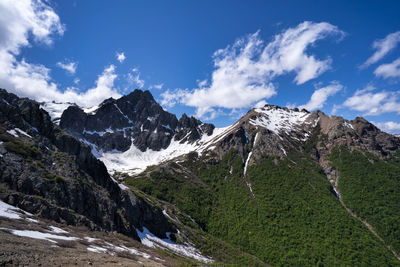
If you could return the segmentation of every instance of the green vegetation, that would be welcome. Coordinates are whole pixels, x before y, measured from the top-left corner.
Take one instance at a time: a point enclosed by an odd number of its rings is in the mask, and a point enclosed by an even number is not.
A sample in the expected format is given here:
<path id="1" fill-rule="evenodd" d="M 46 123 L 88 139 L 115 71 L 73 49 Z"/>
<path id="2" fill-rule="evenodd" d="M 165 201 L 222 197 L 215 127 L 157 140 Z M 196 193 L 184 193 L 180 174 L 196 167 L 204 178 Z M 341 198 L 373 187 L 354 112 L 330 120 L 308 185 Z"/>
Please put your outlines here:
<path id="1" fill-rule="evenodd" d="M 1 133 L 0 136 L 0 140 L 4 142 L 4 146 L 7 151 L 15 153 L 25 157 L 30 157 L 35 158 L 38 154 L 39 156 L 40 152 L 35 146 L 28 144 L 25 143 L 17 138 L 16 138 L 12 136 L 7 133 Z"/>
<path id="2" fill-rule="evenodd" d="M 59 175 L 56 175 L 52 173 L 47 172 L 44 177 L 47 181 L 51 182 L 62 183 L 66 182 L 65 178 Z"/>
<path id="3" fill-rule="evenodd" d="M 347 148 L 341 147 L 333 150 L 331 154 L 331 158 L 333 165 L 339 172 L 339 187 L 344 203 L 358 215 L 364 219 L 374 227 L 380 236 L 398 252 L 400 251 L 400 163 L 397 157 L 387 161 L 384 161 L 371 154 L 358 151 L 350 152 Z"/>
<path id="4" fill-rule="evenodd" d="M 195 239 L 196 245 L 206 254 L 211 254 L 217 259 L 225 261 L 228 254 L 236 249 L 252 254 L 266 263 L 274 265 L 295 266 L 303 265 L 310 266 L 357 265 L 372 266 L 393 265 L 400 264 L 381 242 L 360 222 L 349 214 L 330 190 L 330 185 L 319 166 L 309 158 L 292 152 L 291 159 L 276 161 L 277 158 L 264 155 L 260 163 L 248 167 L 248 178 L 251 183 L 255 198 L 251 194 L 243 176 L 243 161 L 236 151 L 231 151 L 219 162 L 211 159 L 187 160 L 180 165 L 173 163 L 163 173 L 154 168 L 149 172 L 135 178 L 129 178 L 126 183 L 159 199 L 170 202 L 189 215 L 207 232 L 206 238 Z M 257 265 L 257 260 L 244 253 L 241 258 L 237 255 L 229 261 L 244 265 Z M 227 247 L 220 244 L 231 243 L 232 249 L 226 251 Z"/>

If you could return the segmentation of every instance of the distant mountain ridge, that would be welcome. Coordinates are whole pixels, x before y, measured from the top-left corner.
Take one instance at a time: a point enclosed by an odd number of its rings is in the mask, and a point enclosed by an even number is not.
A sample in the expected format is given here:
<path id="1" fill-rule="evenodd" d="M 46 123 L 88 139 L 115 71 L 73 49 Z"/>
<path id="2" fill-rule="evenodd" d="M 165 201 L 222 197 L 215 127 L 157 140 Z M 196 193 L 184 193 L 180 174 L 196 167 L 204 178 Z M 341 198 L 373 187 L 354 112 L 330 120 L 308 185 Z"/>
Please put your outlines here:
<path id="1" fill-rule="evenodd" d="M 76 136 L 82 138 L 95 145 L 106 152 L 114 149 L 123 152 L 129 149 L 132 142 L 140 151 L 146 151 L 146 149 L 151 149 L 157 151 L 168 147 L 172 139 L 179 140 L 183 142 L 193 142 L 199 139 L 203 135 L 211 135 L 215 127 L 211 124 L 206 124 L 192 117 L 189 117 L 185 114 L 178 120 L 176 116 L 166 111 L 156 102 L 149 91 L 136 90 L 131 93 L 116 100 L 111 98 L 102 102 L 97 109 L 89 113 L 85 113 L 82 109 L 76 106 L 70 106 L 63 112 L 60 122 L 60 127 L 67 130 Z"/>
<path id="2" fill-rule="evenodd" d="M 134 90 L 133 92 L 116 100 L 111 98 L 104 101 L 96 108 L 86 112 L 82 109 L 75 105 L 69 106 L 62 114 L 59 126 L 91 146 L 95 155 L 105 162 L 110 171 L 116 170 L 131 173 L 138 173 L 144 170 L 147 166 L 195 151 L 200 153 L 210 150 L 222 155 L 232 148 L 242 151 L 243 160 L 253 161 L 243 150 L 246 144 L 251 147 L 257 142 L 263 143 L 251 156 L 258 158 L 261 154 L 266 152 L 276 155 L 285 156 L 287 148 L 294 148 L 308 139 L 317 125 L 337 144 L 345 144 L 339 137 L 346 138 L 348 145 L 355 145 L 378 153 L 393 150 L 398 146 L 398 142 L 387 134 L 382 132 L 370 123 L 360 117 L 350 121 L 334 116 L 330 117 L 319 111 L 311 113 L 305 110 L 292 109 L 271 105 L 250 110 L 246 115 L 233 125 L 216 129 L 214 125 L 201 122 L 193 117 L 189 117 L 185 114 L 178 120 L 175 115 L 165 111 L 154 99 L 149 91 Z M 361 126 L 362 131 L 356 131 L 352 124 Z M 369 132 L 373 132 L 378 138 L 365 135 Z M 317 158 L 320 153 L 327 153 L 321 150 L 315 152 Z"/>

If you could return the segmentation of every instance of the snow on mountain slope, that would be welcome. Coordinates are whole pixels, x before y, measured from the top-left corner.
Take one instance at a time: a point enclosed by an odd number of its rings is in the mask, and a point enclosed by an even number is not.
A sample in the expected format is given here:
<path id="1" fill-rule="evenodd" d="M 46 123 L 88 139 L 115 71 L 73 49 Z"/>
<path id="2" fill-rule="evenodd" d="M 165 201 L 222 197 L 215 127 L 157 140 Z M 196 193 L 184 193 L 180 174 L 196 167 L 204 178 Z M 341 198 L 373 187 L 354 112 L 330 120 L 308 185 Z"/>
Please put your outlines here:
<path id="1" fill-rule="evenodd" d="M 304 123 L 311 114 L 306 111 L 299 111 L 291 109 L 286 109 L 268 105 L 261 108 L 254 109 L 255 112 L 261 114 L 254 119 L 250 119 L 250 124 L 263 127 L 273 132 L 278 135 L 283 132 L 289 133 L 290 131 Z"/>
<path id="2" fill-rule="evenodd" d="M 131 144 L 130 148 L 127 151 L 123 152 L 116 150 L 105 152 L 85 140 L 80 140 L 91 146 L 93 154 L 98 158 L 103 161 L 110 173 L 117 171 L 132 174 L 137 174 L 141 172 L 151 165 L 155 165 L 165 161 L 170 160 L 176 157 L 184 155 L 190 152 L 195 151 L 200 154 L 207 150 L 213 150 L 213 145 L 225 137 L 233 129 L 234 125 L 232 125 L 227 127 L 214 129 L 213 134 L 209 136 L 203 135 L 201 139 L 193 143 L 187 142 L 182 143 L 173 139 L 168 147 L 159 151 L 155 151 L 151 149 L 148 149 L 144 152 L 140 151 L 135 145 Z"/>
<path id="3" fill-rule="evenodd" d="M 50 116 L 52 121 L 57 124 L 59 124 L 61 116 L 64 110 L 68 108 L 70 106 L 75 104 L 67 102 L 63 103 L 59 103 L 52 101 L 54 102 L 44 102 L 40 103 L 40 107 L 47 111 L 48 112 Z"/>
<path id="4" fill-rule="evenodd" d="M 92 147 L 92 151 L 96 157 L 103 161 L 110 173 L 118 172 L 122 172 L 130 174 L 137 174 L 143 171 L 149 166 L 158 164 L 189 153 L 193 151 L 200 155 L 206 151 L 213 150 L 218 144 L 231 134 L 237 132 L 243 123 L 258 127 L 264 127 L 280 137 L 280 134 L 285 133 L 289 136 L 291 131 L 296 131 L 305 124 L 313 123 L 305 120 L 311 115 L 306 111 L 300 111 L 268 105 L 262 108 L 253 109 L 249 114 L 256 114 L 256 116 L 244 117 L 233 125 L 221 128 L 215 128 L 213 132 L 210 136 L 203 134 L 200 139 L 194 142 L 185 141 L 187 136 L 184 136 L 178 140 L 172 138 L 169 146 L 158 151 L 148 148 L 144 152 L 139 149 L 133 144 L 133 140 L 128 150 L 124 152 L 117 150 L 105 151 L 84 139 L 80 139 Z M 301 136 L 303 141 L 307 139 L 309 133 L 303 132 Z"/>
<path id="5" fill-rule="evenodd" d="M 52 101 L 54 102 L 44 102 L 40 103 L 40 107 L 47 111 L 50 115 L 51 119 L 54 123 L 59 124 L 60 122 L 61 116 L 64 110 L 66 110 L 69 106 L 73 105 L 77 105 L 75 103 L 67 102 L 58 102 Z M 100 106 L 93 106 L 93 107 L 85 109 L 83 110 L 87 113 L 90 114 L 96 111 L 99 107 Z"/>

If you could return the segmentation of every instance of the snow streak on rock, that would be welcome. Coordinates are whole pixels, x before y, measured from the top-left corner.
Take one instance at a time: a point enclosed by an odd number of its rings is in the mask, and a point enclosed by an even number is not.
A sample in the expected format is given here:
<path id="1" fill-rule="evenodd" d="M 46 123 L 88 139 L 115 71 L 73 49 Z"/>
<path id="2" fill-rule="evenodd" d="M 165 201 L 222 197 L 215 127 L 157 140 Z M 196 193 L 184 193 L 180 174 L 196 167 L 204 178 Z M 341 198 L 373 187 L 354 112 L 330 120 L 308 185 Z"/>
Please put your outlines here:
<path id="1" fill-rule="evenodd" d="M 211 259 L 204 256 L 195 248 L 191 246 L 182 244 L 178 244 L 172 241 L 171 241 L 169 237 L 170 233 L 167 233 L 167 239 L 161 239 L 156 236 L 149 231 L 146 227 L 143 227 L 143 231 L 137 230 L 138 235 L 141 240 L 142 244 L 143 244 L 149 247 L 155 248 L 159 248 L 169 250 L 183 256 L 192 258 L 205 263 L 211 263 L 212 261 Z"/>

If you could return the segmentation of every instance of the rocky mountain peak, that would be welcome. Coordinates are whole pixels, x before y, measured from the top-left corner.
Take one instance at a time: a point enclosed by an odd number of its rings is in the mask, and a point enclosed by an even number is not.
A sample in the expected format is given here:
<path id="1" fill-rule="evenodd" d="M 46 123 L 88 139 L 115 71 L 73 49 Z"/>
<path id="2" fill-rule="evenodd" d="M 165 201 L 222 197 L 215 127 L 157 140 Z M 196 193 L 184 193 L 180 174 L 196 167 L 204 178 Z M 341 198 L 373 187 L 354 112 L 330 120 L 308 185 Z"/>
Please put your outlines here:
<path id="1" fill-rule="evenodd" d="M 156 151 L 167 148 L 172 140 L 183 142 L 193 142 L 201 138 L 203 134 L 210 135 L 215 127 L 210 124 L 204 124 L 200 121 L 192 117 L 189 118 L 185 113 L 179 121 L 176 116 L 164 110 L 154 99 L 150 92 L 136 89 L 129 94 L 118 99 L 109 98 L 101 103 L 97 109 L 86 112 L 78 107 L 69 107 L 63 112 L 60 122 L 60 126 L 75 136 L 93 145 L 99 150 L 108 151 L 115 150 L 123 152 L 128 150 L 132 144 L 141 151 L 145 151 L 149 149 Z"/>

